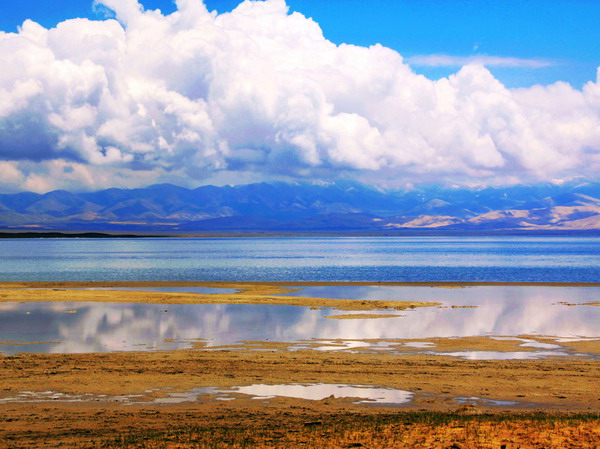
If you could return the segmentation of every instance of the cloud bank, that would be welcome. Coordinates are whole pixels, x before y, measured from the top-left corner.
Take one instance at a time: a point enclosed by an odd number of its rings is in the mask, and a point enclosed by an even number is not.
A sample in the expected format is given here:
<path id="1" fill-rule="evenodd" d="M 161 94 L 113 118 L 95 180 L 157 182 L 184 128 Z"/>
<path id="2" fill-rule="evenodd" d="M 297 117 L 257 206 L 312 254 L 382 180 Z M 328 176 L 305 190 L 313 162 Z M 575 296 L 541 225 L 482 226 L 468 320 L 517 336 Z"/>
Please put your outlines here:
<path id="1" fill-rule="evenodd" d="M 464 57 L 440 54 L 434 54 L 432 55 L 418 55 L 408 58 L 406 62 L 415 66 L 440 67 L 449 67 L 469 65 L 477 65 L 501 67 L 541 68 L 552 66 L 551 62 L 539 59 L 528 59 L 509 57 L 504 57 L 481 55 L 476 55 Z"/>
<path id="2" fill-rule="evenodd" d="M 369 48 L 328 42 L 317 23 L 297 13 L 290 14 L 284 0 L 245 1 L 232 12 L 218 15 L 208 11 L 200 0 L 177 0 L 178 11 L 166 16 L 157 11 L 147 11 L 135 0 L 96 0 L 99 6 L 114 11 L 115 19 L 92 21 L 85 19 L 67 20 L 51 30 L 27 20 L 17 33 L 0 33 L 0 187 L 42 190 L 59 187 L 86 188 L 139 185 L 164 180 L 194 185 L 217 179 L 232 181 L 279 178 L 329 179 L 341 176 L 402 182 L 438 180 L 478 184 L 559 178 L 576 174 L 597 177 L 600 166 L 600 78 L 578 90 L 564 83 L 520 89 L 506 89 L 482 64 L 469 62 L 450 77 L 432 81 L 415 73 L 398 52 L 376 44 Z"/>

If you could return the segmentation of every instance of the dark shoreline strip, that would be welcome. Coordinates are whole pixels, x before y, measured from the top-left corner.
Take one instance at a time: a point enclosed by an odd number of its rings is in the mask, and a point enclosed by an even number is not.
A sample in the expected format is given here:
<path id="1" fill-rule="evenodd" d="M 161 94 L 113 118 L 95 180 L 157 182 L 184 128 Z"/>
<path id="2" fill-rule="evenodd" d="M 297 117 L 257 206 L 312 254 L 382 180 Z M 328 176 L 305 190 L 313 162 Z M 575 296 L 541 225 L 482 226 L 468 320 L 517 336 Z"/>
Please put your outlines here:
<path id="1" fill-rule="evenodd" d="M 126 234 L 112 234 L 95 232 L 77 233 L 49 232 L 0 232 L 0 239 L 30 239 L 59 238 L 82 238 L 91 239 L 114 238 L 153 238 L 164 237 L 166 236 L 154 235 Z"/>
<path id="2" fill-rule="evenodd" d="M 297 282 L 289 281 L 179 281 L 0 281 L 0 288 L 7 286 L 11 288 L 38 288 L 42 287 L 53 288 L 63 288 L 71 286 L 89 286 L 101 288 L 106 287 L 141 287 L 145 286 L 168 287 L 191 287 L 195 286 L 202 287 L 215 287 L 234 286 L 238 287 L 251 286 L 263 286 L 286 287 L 291 288 L 313 286 L 386 286 L 409 287 L 452 287 L 456 288 L 482 286 L 520 286 L 525 287 L 529 286 L 546 287 L 600 287 L 600 282 L 511 282 L 459 281 L 407 282 L 398 281 L 394 282 L 352 281 L 303 281 Z"/>

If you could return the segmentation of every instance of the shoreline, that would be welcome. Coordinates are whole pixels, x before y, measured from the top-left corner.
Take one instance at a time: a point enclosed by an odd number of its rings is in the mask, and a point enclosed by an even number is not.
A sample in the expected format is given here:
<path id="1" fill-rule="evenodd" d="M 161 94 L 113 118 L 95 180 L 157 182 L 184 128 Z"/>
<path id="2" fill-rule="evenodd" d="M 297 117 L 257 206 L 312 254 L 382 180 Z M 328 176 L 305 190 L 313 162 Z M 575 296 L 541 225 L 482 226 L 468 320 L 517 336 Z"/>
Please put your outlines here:
<path id="1" fill-rule="evenodd" d="M 206 449 L 218 447 L 242 448 L 247 447 L 287 449 L 299 447 L 321 449 L 358 448 L 362 447 L 411 449 L 415 448 L 448 449 L 464 448 L 495 449 L 504 447 L 508 449 L 576 449 L 597 447 L 600 414 L 592 412 L 577 413 L 525 412 L 482 413 L 466 409 L 458 412 L 394 411 L 363 412 L 347 408 L 327 410 L 322 406 L 294 406 L 279 404 L 266 408 L 224 405 L 212 410 L 193 405 L 184 408 L 166 407 L 159 409 L 140 407 L 123 407 L 107 405 L 82 410 L 78 407 L 55 404 L 34 404 L 25 409 L 11 409 L 4 417 L 6 424 L 0 430 L 0 440 L 5 440 L 10 448 L 31 448 L 35 447 L 85 449 L 93 447 L 150 449 L 183 448 Z"/>
<path id="2" fill-rule="evenodd" d="M 105 283 L 81 283 L 67 282 L 65 283 L 0 283 L 0 302 L 98 302 L 180 304 L 234 304 L 257 305 L 285 305 L 316 308 L 330 308 L 346 311 L 384 310 L 402 310 L 420 307 L 430 307 L 442 305 L 438 302 L 410 301 L 357 300 L 287 296 L 285 295 L 302 289 L 269 283 L 210 283 L 143 282 Z M 195 287 L 227 288 L 238 290 L 234 293 L 206 293 L 117 290 L 110 290 L 110 288 L 179 287 Z"/>
<path id="3" fill-rule="evenodd" d="M 0 394 L 0 439 L 15 448 L 44 446 L 54 448 L 123 447 L 141 448 L 192 447 L 214 447 L 216 443 L 229 447 L 426 447 L 444 449 L 451 447 L 563 448 L 592 447 L 600 433 L 600 358 L 576 356 L 580 350 L 600 355 L 600 338 L 560 343 L 569 349 L 570 355 L 530 360 L 467 360 L 442 353 L 430 354 L 408 343 L 434 343 L 439 351 L 475 350 L 535 352 L 535 347 L 521 347 L 519 337 L 552 343 L 552 337 L 523 335 L 508 339 L 483 337 L 364 340 L 374 347 L 380 342 L 405 347 L 405 353 L 356 348 L 321 351 L 318 346 L 343 346 L 344 338 L 328 342 L 308 340 L 299 345 L 284 342 L 246 341 L 232 346 L 211 347 L 201 340 L 190 342 L 190 349 L 157 350 L 97 353 L 34 353 L 0 354 L 0 375 L 4 382 Z M 289 304 L 305 307 L 331 307 L 341 310 L 371 310 L 385 306 L 393 309 L 432 306 L 438 303 L 391 301 L 369 301 L 281 296 L 306 286 L 411 286 L 449 288 L 487 286 L 599 287 L 600 283 L 506 283 L 222 282 L 1 282 L 0 301 L 80 301 L 201 304 Z M 263 399 L 230 390 L 254 385 L 340 385 L 376 387 L 410 392 L 410 402 L 394 405 L 355 404 L 357 398 L 327 396 L 317 400 L 278 396 Z M 194 287 L 235 288 L 236 294 L 205 294 L 107 290 L 74 290 L 78 288 L 145 287 Z M 225 398 L 213 389 L 230 389 Z M 167 403 L 187 395 L 190 401 Z M 192 393 L 208 387 L 208 394 Z"/>
<path id="4" fill-rule="evenodd" d="M 366 299 L 362 300 L 293 296 L 284 295 L 301 291 L 303 287 L 327 286 L 348 287 L 396 287 L 461 288 L 493 286 L 536 287 L 561 287 L 584 288 L 600 287 L 600 283 L 560 283 L 556 282 L 534 283 L 502 282 L 361 282 L 273 282 L 152 281 L 79 281 L 53 282 L 40 281 L 36 282 L 0 282 L 0 303 L 15 302 L 82 302 L 180 304 L 233 304 L 256 305 L 284 305 L 317 308 L 330 308 L 340 311 L 408 310 L 420 307 L 440 307 L 443 303 L 436 301 L 406 301 Z M 164 292 L 145 290 L 143 288 L 199 287 L 237 290 L 232 293 Z M 589 302 L 584 305 L 599 306 L 600 303 Z M 140 290 L 118 290 L 121 288 L 140 288 Z"/>
<path id="5" fill-rule="evenodd" d="M 214 447 L 217 443 L 227 447 L 302 447 L 327 448 L 354 447 L 421 447 L 448 449 L 451 441 L 462 447 L 500 448 L 503 443 L 512 448 L 557 448 L 594 447 L 600 432 L 600 393 L 597 389 L 597 380 L 600 376 L 600 361 L 581 360 L 576 357 L 558 360 L 524 361 L 468 361 L 436 356 L 267 351 L 258 353 L 241 350 L 214 351 L 180 350 L 169 351 L 97 354 L 22 354 L 0 358 L 0 375 L 3 379 L 0 402 L 3 424 L 0 428 L 0 441 L 11 441 L 10 447 L 46 447 L 65 448 L 114 447 L 156 448 L 172 447 Z M 255 384 L 266 385 L 330 384 L 371 385 L 408 391 L 414 395 L 409 403 L 396 406 L 356 404 L 355 399 L 328 397 L 318 400 L 279 397 L 256 399 L 252 396 L 236 394 L 233 400 L 221 401 L 215 394 L 198 395 L 182 403 L 160 403 L 152 401 L 184 395 L 196 388 L 211 387 L 229 388 Z M 71 402 L 49 399 L 32 402 L 7 402 L 6 398 L 17 396 L 21 392 L 59 392 L 63 395 L 91 395 L 89 400 Z M 504 405 L 494 405 L 494 401 L 507 401 Z"/>
<path id="6" fill-rule="evenodd" d="M 464 360 L 448 356 L 416 353 L 398 354 L 363 352 L 355 353 L 340 351 L 330 352 L 305 349 L 289 351 L 275 347 L 258 352 L 241 348 L 214 350 L 201 348 L 155 351 L 62 354 L 22 353 L 0 357 L 0 374 L 3 379 L 3 388 L 0 392 L 0 408 L 31 404 L 32 402 L 8 401 L 20 392 L 45 392 L 54 391 L 69 395 L 92 395 L 91 400 L 77 401 L 81 407 L 95 406 L 103 395 L 108 396 L 103 402 L 117 402 L 124 406 L 165 407 L 186 407 L 195 402 L 210 409 L 220 403 L 212 393 L 177 404 L 163 404 L 154 400 L 204 387 L 223 388 L 257 384 L 279 385 L 300 384 L 336 384 L 377 386 L 411 392 L 414 396 L 408 403 L 391 406 L 376 406 L 350 403 L 353 409 L 367 411 L 388 409 L 399 410 L 459 411 L 463 404 L 457 398 L 472 398 L 476 409 L 495 411 L 523 411 L 600 412 L 600 392 L 597 388 L 597 381 L 600 376 L 600 361 L 573 356 L 535 360 Z M 261 401 L 242 395 L 230 403 L 237 405 L 264 404 L 284 402 L 317 406 L 324 401 L 288 398 L 279 396 Z M 329 397 L 325 403 L 333 408 L 350 406 L 347 399 Z M 62 402 L 57 399 L 40 402 Z M 126 397 L 130 400 L 112 400 Z M 493 401 L 506 402 L 497 405 Z"/>
<path id="7" fill-rule="evenodd" d="M 245 289 L 259 287 L 272 287 L 286 290 L 304 287 L 425 287 L 450 288 L 488 287 L 600 287 L 600 282 L 549 282 L 479 281 L 433 281 L 427 282 L 405 281 L 387 281 L 381 282 L 363 281 L 220 281 L 0 281 L 0 291 L 11 288 L 18 289 L 43 289 L 62 288 L 66 289 L 83 288 L 136 287 L 201 287 Z"/>
<path id="8" fill-rule="evenodd" d="M 191 287 L 237 288 L 247 286 L 267 286 L 292 288 L 310 286 L 381 286 L 446 287 L 498 286 L 583 287 L 600 287 L 600 282 L 534 282 L 526 281 L 522 282 L 506 281 L 438 281 L 420 282 L 412 281 L 289 281 L 0 281 L 0 289 L 7 288 L 63 288 L 96 287 L 100 288 L 109 287 Z"/>
<path id="9" fill-rule="evenodd" d="M 132 238 L 187 239 L 234 239 L 295 238 L 393 238 L 416 237 L 526 237 L 538 238 L 557 237 L 582 238 L 595 238 L 600 236 L 600 228 L 583 229 L 579 228 L 507 228 L 482 230 L 478 229 L 448 229 L 430 228 L 374 229 L 361 231 L 351 230 L 308 230 L 302 231 L 282 229 L 278 231 L 255 229 L 233 229 L 229 231 L 192 231 L 184 232 L 171 228 L 149 226 L 145 227 L 134 226 L 130 227 L 118 227 L 113 229 L 81 228 L 66 229 L 62 228 L 17 227 L 13 228 L 5 226 L 0 227 L 0 239 L 61 239 L 84 238 L 109 238 L 128 239 Z"/>
<path id="10" fill-rule="evenodd" d="M 299 292 L 303 287 L 314 286 L 414 286 L 426 288 L 465 288 L 481 286 L 558 287 L 598 287 L 600 283 L 503 283 L 406 282 L 398 283 L 331 282 L 316 282 L 292 284 L 285 282 L 195 282 L 165 281 L 145 282 L 124 281 L 120 282 L 0 282 L 0 303 L 55 302 L 59 303 L 86 302 L 125 304 L 205 305 L 247 305 L 290 306 L 314 309 L 332 309 L 322 318 L 335 321 L 368 320 L 379 320 L 408 316 L 399 312 L 420 308 L 460 309 L 467 308 L 477 309 L 479 305 L 446 305 L 442 302 L 425 300 L 420 301 L 361 299 L 337 299 L 317 297 L 286 296 L 286 293 Z M 456 352 L 490 351 L 504 353 L 522 353 L 521 357 L 544 348 L 559 349 L 556 357 L 571 357 L 576 355 L 591 359 L 600 355 L 600 337 L 546 333 L 491 333 L 483 333 L 452 335 L 431 335 L 418 337 L 369 337 L 356 339 L 352 337 L 316 338 L 294 341 L 242 341 L 224 346 L 208 346 L 200 340 L 187 342 L 168 338 L 169 342 L 186 343 L 185 347 L 199 349 L 294 350 L 319 347 L 342 350 L 351 349 L 359 352 L 377 347 L 380 351 L 406 355 L 426 351 L 441 356 Z M 222 293 L 167 292 L 143 290 L 143 288 L 228 288 L 234 292 Z M 600 302 L 585 302 L 573 303 L 557 301 L 554 305 L 598 307 Z M 35 343 L 8 340 L 0 342 L 8 346 L 24 346 Z M 68 310 L 63 313 L 77 313 L 77 310 Z M 552 352 L 543 357 L 553 357 Z"/>

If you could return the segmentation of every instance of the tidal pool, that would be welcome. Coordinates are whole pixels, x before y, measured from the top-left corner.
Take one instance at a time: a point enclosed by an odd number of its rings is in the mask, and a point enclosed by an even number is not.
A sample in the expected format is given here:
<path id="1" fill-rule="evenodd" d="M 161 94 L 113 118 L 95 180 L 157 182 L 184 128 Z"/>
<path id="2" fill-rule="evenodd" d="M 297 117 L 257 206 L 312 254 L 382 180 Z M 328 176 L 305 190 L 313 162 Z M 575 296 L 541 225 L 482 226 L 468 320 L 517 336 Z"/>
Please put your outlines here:
<path id="1" fill-rule="evenodd" d="M 156 403 L 169 404 L 198 401 L 202 396 L 211 395 L 216 396 L 215 400 L 227 401 L 236 399 L 241 395 L 249 396 L 253 399 L 260 400 L 266 400 L 278 397 L 284 397 L 311 400 L 322 400 L 330 397 L 339 398 L 356 398 L 355 404 L 394 405 L 406 404 L 412 400 L 414 393 L 397 389 L 372 386 L 316 383 L 318 384 L 291 384 L 271 385 L 259 384 L 226 388 L 204 387 L 195 388 L 187 392 L 175 393 L 168 393 L 166 397 L 145 401 L 141 394 L 133 395 L 115 396 L 84 394 L 74 395 L 52 391 L 36 392 L 27 391 L 21 392 L 15 396 L 0 398 L 0 403 L 29 402 L 123 402 L 129 404 L 137 404 Z M 150 393 L 157 390 L 150 390 L 146 393 Z"/>
<path id="2" fill-rule="evenodd" d="M 405 285 L 389 286 L 367 285 L 368 286 L 354 285 L 302 286 L 302 284 L 296 284 L 301 290 L 279 295 L 286 296 L 362 300 L 409 301 L 428 301 L 441 302 L 447 305 L 468 306 L 466 305 L 480 306 L 492 303 L 510 303 L 514 305 L 527 302 L 554 304 L 558 302 L 574 303 L 585 302 L 600 302 L 600 287 L 596 286 L 587 287 L 583 286 L 513 285 L 418 286 Z"/>
<path id="3" fill-rule="evenodd" d="M 218 395 L 217 400 L 233 400 L 237 398 L 231 394 L 251 396 L 254 400 L 266 400 L 278 397 L 284 397 L 311 400 L 322 400 L 330 397 L 339 398 L 358 398 L 354 403 L 365 403 L 381 405 L 400 405 L 410 402 L 415 393 L 396 389 L 371 386 L 316 383 L 317 384 L 286 384 L 276 385 L 258 384 L 219 389 L 210 387 L 202 387 L 183 393 L 171 393 L 168 397 L 158 399 L 154 402 L 163 403 L 174 403 L 194 401 L 205 394 Z"/>
<path id="4" fill-rule="evenodd" d="M 0 303 L 0 352 L 7 354 L 26 352 L 71 353 L 180 349 L 200 346 L 216 349 L 222 346 L 238 346 L 246 342 L 274 342 L 287 343 L 298 348 L 337 350 L 388 350 L 394 343 L 376 340 L 412 339 L 404 346 L 423 351 L 436 351 L 432 343 L 417 340 L 432 338 L 539 335 L 559 337 L 565 341 L 600 338 L 600 307 L 570 304 L 600 301 L 600 288 L 483 286 L 454 289 L 443 288 L 398 286 L 366 291 L 369 299 L 415 300 L 439 301 L 444 305 L 402 311 L 401 315 L 384 319 L 367 319 L 361 311 L 359 319 L 333 320 L 325 317 L 347 313 L 329 308 L 317 309 L 285 305 L 164 304 L 81 302 L 44 302 Z M 523 351 L 515 352 L 511 358 L 544 357 L 548 355 L 568 355 L 557 341 L 543 342 L 521 339 Z M 342 297 L 360 299 L 365 287 L 344 288 Z M 304 296 L 336 297 L 334 289 L 322 295 L 311 287 L 297 294 Z M 447 353 L 461 357 L 495 356 L 490 354 Z M 378 311 L 372 313 L 396 315 L 397 311 Z M 528 347 L 540 351 L 526 351 Z"/>
<path id="5" fill-rule="evenodd" d="M 401 311 L 408 319 L 390 318 L 376 324 L 385 330 L 396 326 L 395 338 L 415 338 L 502 335 L 542 335 L 572 337 L 600 337 L 600 307 L 579 305 L 592 302 L 600 303 L 600 287 L 536 286 L 509 286 L 472 286 L 457 288 L 418 286 L 340 286 L 306 287 L 297 292 L 285 295 L 341 299 L 400 301 L 429 301 L 442 303 L 441 307 L 430 307 Z"/>
<path id="6" fill-rule="evenodd" d="M 458 351 L 454 352 L 427 352 L 428 354 L 437 355 L 441 355 L 466 359 L 467 360 L 538 360 L 543 358 L 552 357 L 574 355 L 581 355 L 579 354 L 573 354 L 563 351 L 534 351 L 530 352 L 522 351 Z"/>
<path id="7" fill-rule="evenodd" d="M 415 394 L 411 392 L 389 388 L 383 388 L 371 386 L 360 386 L 333 384 L 297 384 L 267 385 L 259 384 L 232 388 L 233 392 L 253 396 L 253 399 L 268 399 L 276 397 L 287 397 L 314 400 L 321 400 L 332 396 L 336 398 L 361 398 L 354 403 L 370 403 L 382 405 L 398 405 L 406 403 L 410 401 Z"/>
<path id="8" fill-rule="evenodd" d="M 246 396 L 253 400 L 266 401 L 280 397 L 318 401 L 331 398 L 338 399 L 350 399 L 355 404 L 364 404 L 378 406 L 399 406 L 408 404 L 415 398 L 415 393 L 408 391 L 391 388 L 367 385 L 357 385 L 313 383 L 311 384 L 281 384 L 277 385 L 259 384 L 221 388 L 213 387 L 198 387 L 185 392 L 166 392 L 167 396 L 148 400 L 144 394 L 133 394 L 113 396 L 102 394 L 71 394 L 53 391 L 23 391 L 13 396 L 8 396 L 0 399 L 0 404 L 7 403 L 34 403 L 57 402 L 73 403 L 88 402 L 118 402 L 127 405 L 162 404 L 177 404 L 202 400 L 231 401 L 241 399 Z M 493 407 L 531 407 L 537 404 L 476 397 L 455 397 L 454 401 L 458 404 Z M 160 392 L 160 388 L 145 391 L 146 394 Z"/>

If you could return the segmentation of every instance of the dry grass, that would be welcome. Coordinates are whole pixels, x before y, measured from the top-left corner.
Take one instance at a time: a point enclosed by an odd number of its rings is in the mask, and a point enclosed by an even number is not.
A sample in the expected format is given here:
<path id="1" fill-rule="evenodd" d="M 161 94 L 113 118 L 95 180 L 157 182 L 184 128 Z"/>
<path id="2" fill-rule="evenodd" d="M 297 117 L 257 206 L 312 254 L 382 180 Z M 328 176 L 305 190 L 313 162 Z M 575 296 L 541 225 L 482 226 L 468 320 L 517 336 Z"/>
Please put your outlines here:
<path id="1" fill-rule="evenodd" d="M 433 449 L 482 448 L 506 449 L 527 448 L 546 449 L 597 448 L 600 443 L 600 419 L 596 416 L 560 416 L 539 415 L 523 416 L 519 415 L 499 416 L 495 415 L 471 416 L 437 413 L 404 413 L 396 415 L 358 415 L 330 416 L 321 421 L 302 421 L 284 418 L 285 425 L 269 420 L 260 420 L 249 426 L 233 426 L 227 425 L 187 427 L 149 433 L 134 432 L 99 442 L 102 447 L 163 449 L 186 448 L 293 448 L 298 447 L 327 449 L 360 447 L 373 448 L 429 448 Z"/>

